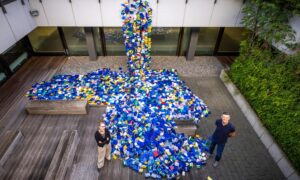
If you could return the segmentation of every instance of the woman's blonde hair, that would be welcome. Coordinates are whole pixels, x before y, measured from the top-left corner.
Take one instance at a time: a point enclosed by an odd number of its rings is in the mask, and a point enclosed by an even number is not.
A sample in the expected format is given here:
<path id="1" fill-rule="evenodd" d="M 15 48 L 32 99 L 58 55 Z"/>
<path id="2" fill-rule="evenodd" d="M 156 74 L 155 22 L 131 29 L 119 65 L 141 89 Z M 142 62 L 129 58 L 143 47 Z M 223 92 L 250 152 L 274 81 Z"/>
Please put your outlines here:
<path id="1" fill-rule="evenodd" d="M 104 121 L 103 120 L 99 120 L 99 122 L 98 126 L 100 126 L 102 124 L 106 125 Z"/>

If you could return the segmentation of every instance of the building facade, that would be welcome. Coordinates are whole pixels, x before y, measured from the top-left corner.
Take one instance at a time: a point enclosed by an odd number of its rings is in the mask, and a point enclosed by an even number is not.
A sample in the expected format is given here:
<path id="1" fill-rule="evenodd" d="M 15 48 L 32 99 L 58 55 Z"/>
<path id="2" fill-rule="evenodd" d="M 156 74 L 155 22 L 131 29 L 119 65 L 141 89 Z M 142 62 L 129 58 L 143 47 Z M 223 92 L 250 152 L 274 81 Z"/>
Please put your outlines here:
<path id="1" fill-rule="evenodd" d="M 122 26 L 121 11 L 121 4 L 125 0 L 0 0 L 1 11 L 0 12 L 0 22 L 1 26 L 0 31 L 0 80 L 3 81 L 13 74 L 20 65 L 31 55 L 48 55 L 89 56 L 91 60 L 95 60 L 99 56 L 121 56 L 125 55 L 121 26 Z M 246 0 L 149 0 L 151 6 L 153 10 L 152 18 L 153 16 L 152 50 L 151 54 L 154 56 L 186 56 L 187 60 L 193 59 L 194 56 L 209 55 L 234 55 L 238 54 L 240 41 L 246 38 L 246 31 L 241 24 L 241 20 L 243 16 L 242 9 Z"/>

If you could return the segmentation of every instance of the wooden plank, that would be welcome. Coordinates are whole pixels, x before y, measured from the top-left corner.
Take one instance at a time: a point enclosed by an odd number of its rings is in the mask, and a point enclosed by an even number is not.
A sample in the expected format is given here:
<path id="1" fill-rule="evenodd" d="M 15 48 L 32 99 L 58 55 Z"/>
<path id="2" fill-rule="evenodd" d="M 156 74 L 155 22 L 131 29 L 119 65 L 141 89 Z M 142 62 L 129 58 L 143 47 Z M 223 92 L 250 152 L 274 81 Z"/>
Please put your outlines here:
<path id="1" fill-rule="evenodd" d="M 26 106 L 26 109 L 29 114 L 50 114 L 54 115 L 69 114 L 87 114 L 87 104 L 88 106 L 87 100 L 54 100 L 32 100 L 34 101 L 29 101 Z"/>
<path id="2" fill-rule="evenodd" d="M 68 140 L 71 134 L 69 130 L 65 130 L 62 135 L 62 136 L 60 140 L 57 148 L 54 155 L 49 168 L 46 175 L 45 180 L 50 179 L 54 179 L 58 170 L 60 164 L 62 160 L 62 158 L 65 152 Z"/>
<path id="3" fill-rule="evenodd" d="M 66 59 L 65 57 L 34 57 L 24 64 L 26 66 L 22 66 L 19 71 L 10 78 L 0 89 L 1 93 L 0 94 L 0 107 L 1 105 L 0 114 L 0 133 L 6 130 L 12 129 L 15 130 L 15 127 L 18 127 L 26 117 L 27 114 L 24 108 L 27 102 L 28 102 L 28 98 L 24 96 L 26 92 L 31 86 L 34 83 L 39 82 L 45 80 L 49 80 L 61 67 L 65 63 Z"/>
<path id="4" fill-rule="evenodd" d="M 67 172 L 70 168 L 72 164 L 79 141 L 79 137 L 77 131 L 78 130 L 65 130 L 60 140 L 49 168 L 46 175 L 45 180 L 50 180 L 54 179 L 57 180 L 61 180 L 65 179 L 65 176 Z"/>
<path id="5" fill-rule="evenodd" d="M 57 173 L 55 179 L 60 180 L 64 180 L 66 175 L 67 171 L 69 171 L 72 165 L 73 161 L 77 148 L 77 147 L 79 143 L 79 137 L 77 131 L 77 130 L 75 131 L 71 131 L 71 133 L 70 137 L 68 141 L 66 152 L 62 158 L 62 160 Z"/>
<path id="6" fill-rule="evenodd" d="M 0 150 L 0 166 L 4 167 L 3 166 L 8 159 L 10 157 L 14 150 L 17 144 L 22 141 L 23 137 L 24 138 L 20 130 L 16 132 L 8 132 L 5 134 L 1 143 Z"/>

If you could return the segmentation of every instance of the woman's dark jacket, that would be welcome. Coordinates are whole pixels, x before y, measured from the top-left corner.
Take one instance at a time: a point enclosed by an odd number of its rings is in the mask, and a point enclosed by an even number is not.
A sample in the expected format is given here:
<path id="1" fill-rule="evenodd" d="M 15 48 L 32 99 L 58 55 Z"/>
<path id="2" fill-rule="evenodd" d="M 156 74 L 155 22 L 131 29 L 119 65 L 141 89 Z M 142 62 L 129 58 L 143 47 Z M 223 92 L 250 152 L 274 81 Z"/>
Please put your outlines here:
<path id="1" fill-rule="evenodd" d="M 106 129 L 105 128 L 105 132 L 104 136 L 102 136 L 99 131 L 96 131 L 95 136 L 96 141 L 99 147 L 103 147 L 105 144 L 109 144 L 111 136 L 110 138 L 110 134 L 108 130 Z M 99 142 L 100 141 L 102 142 Z"/>

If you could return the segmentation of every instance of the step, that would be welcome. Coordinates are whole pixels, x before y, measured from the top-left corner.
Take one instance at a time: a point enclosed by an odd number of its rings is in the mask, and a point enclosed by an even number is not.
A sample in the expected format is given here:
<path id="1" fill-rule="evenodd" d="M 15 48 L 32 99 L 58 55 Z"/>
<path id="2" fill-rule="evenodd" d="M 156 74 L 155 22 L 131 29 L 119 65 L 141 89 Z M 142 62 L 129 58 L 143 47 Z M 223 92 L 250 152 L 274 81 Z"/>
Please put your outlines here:
<path id="1" fill-rule="evenodd" d="M 14 150 L 18 143 L 22 141 L 24 137 L 21 132 L 22 131 L 8 131 L 4 133 L 5 134 L 1 137 L 0 150 L 0 167 L 2 167 L 12 154 Z"/>
<path id="2" fill-rule="evenodd" d="M 72 165 L 76 150 L 80 140 L 78 134 L 77 130 L 65 130 L 62 135 L 56 150 L 49 167 L 46 175 L 45 180 L 64 180 L 66 175 L 67 171 L 70 170 Z"/>

